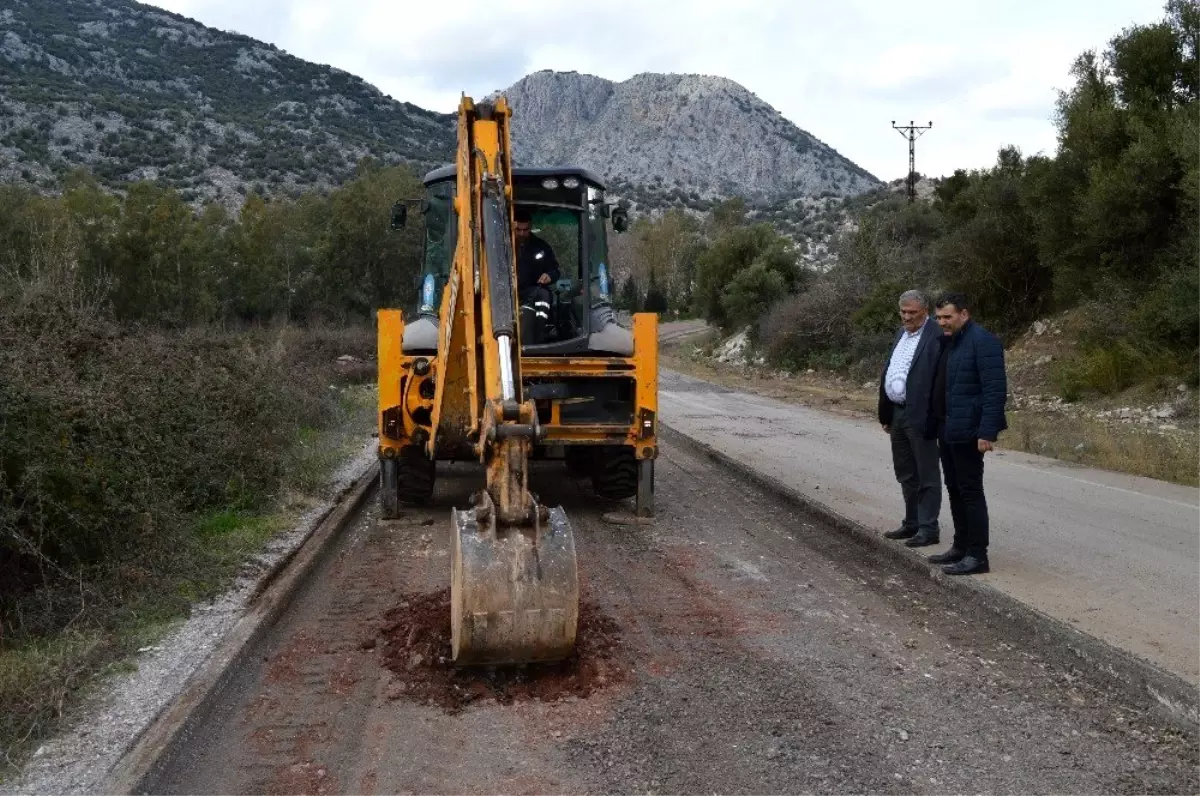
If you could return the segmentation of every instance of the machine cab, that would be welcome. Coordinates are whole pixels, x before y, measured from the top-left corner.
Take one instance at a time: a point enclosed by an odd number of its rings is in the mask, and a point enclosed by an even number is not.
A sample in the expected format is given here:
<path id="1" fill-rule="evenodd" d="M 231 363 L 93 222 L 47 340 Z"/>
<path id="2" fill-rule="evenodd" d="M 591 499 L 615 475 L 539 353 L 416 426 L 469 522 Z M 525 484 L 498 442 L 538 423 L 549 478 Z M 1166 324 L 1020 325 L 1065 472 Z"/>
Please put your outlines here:
<path id="1" fill-rule="evenodd" d="M 614 231 L 625 231 L 628 223 L 624 210 L 605 203 L 605 187 L 595 176 L 580 168 L 513 168 L 514 212 L 526 211 L 531 218 L 531 233 L 550 247 L 559 270 L 558 279 L 546 286 L 537 303 L 524 292 L 520 295 L 523 355 L 631 354 L 633 342 L 631 333 L 616 322 L 611 299 L 612 285 L 607 243 L 607 222 L 611 221 Z M 436 351 L 438 316 L 444 290 L 452 269 L 457 238 L 457 221 L 453 207 L 457 183 L 455 166 L 451 165 L 430 171 L 424 178 L 425 196 L 420 205 L 425 220 L 417 321 L 406 325 L 403 346 L 405 354 Z M 398 204 L 393 214 L 393 226 L 404 225 L 405 208 Z"/>

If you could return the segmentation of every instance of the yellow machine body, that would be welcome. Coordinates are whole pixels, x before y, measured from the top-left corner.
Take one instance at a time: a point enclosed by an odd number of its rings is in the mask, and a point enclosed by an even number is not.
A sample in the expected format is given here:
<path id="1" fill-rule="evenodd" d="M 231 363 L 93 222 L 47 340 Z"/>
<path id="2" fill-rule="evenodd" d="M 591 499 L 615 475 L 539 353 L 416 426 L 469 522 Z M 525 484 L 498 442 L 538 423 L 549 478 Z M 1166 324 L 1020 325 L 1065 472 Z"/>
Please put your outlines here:
<path id="1" fill-rule="evenodd" d="M 604 202 L 601 183 L 581 169 L 513 170 L 508 127 L 511 111 L 504 99 L 478 105 L 465 96 L 459 108 L 457 162 L 426 176 L 426 241 L 419 307 L 378 311 L 378 358 L 380 501 L 384 517 L 400 516 L 406 506 L 425 504 L 433 495 L 437 461 L 478 461 L 485 477 L 469 506 L 452 509 L 451 610 L 452 651 L 457 664 L 493 664 L 561 660 L 573 651 L 578 619 L 578 575 L 573 530 L 562 508 L 542 506 L 528 488 L 529 462 L 538 459 L 562 459 L 574 476 L 591 478 L 597 494 L 607 500 L 633 499 L 639 517 L 653 513 L 653 463 L 657 453 L 657 315 L 635 314 L 629 329 L 616 322 L 607 290 L 606 220 L 620 231 L 624 214 Z M 523 204 L 559 235 L 566 266 L 556 289 L 550 342 L 522 340 L 524 321 L 534 313 L 519 296 L 513 214 Z M 403 227 L 406 214 L 399 202 L 393 213 L 393 228 Z"/>

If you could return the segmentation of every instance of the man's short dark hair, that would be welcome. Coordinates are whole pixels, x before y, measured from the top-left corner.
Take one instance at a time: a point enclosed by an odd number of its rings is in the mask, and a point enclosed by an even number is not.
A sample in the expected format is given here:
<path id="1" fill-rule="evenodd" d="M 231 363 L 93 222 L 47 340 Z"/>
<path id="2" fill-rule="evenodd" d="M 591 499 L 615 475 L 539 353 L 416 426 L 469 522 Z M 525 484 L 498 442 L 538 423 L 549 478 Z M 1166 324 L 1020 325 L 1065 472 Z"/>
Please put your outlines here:
<path id="1" fill-rule="evenodd" d="M 959 312 L 970 309 L 968 297 L 965 293 L 959 292 L 947 292 L 940 295 L 936 302 L 936 307 L 940 309 L 948 305 L 953 305 Z"/>
<path id="2" fill-rule="evenodd" d="M 516 206 L 514 209 L 514 221 L 522 223 L 532 223 L 532 213 L 529 208 L 521 206 Z"/>

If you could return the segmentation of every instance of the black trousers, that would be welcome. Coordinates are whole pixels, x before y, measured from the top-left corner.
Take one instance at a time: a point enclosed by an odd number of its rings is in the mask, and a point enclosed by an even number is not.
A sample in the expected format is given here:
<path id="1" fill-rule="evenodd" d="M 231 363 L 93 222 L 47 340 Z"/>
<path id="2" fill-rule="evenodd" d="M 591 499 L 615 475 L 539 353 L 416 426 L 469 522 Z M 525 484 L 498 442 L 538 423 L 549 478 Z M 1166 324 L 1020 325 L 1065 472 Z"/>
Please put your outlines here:
<path id="1" fill-rule="evenodd" d="M 954 528 L 953 547 L 964 551 L 966 555 L 986 560 L 989 541 L 989 519 L 983 484 L 984 454 L 978 450 L 977 441 L 948 443 L 939 433 L 939 453 L 947 489 Z"/>
<path id="2" fill-rule="evenodd" d="M 938 444 L 935 440 L 925 438 L 924 429 L 913 426 L 908 419 L 906 406 L 893 405 L 893 415 L 890 431 L 894 473 L 901 486 L 905 507 L 905 516 L 901 526 L 925 533 L 935 538 L 939 537 L 939 516 L 941 504 L 941 485 Z"/>
<path id="3" fill-rule="evenodd" d="M 545 340 L 550 317 L 552 294 L 547 287 L 540 285 L 534 285 L 519 289 L 519 296 L 520 302 L 521 336 L 524 344 L 539 343 Z"/>

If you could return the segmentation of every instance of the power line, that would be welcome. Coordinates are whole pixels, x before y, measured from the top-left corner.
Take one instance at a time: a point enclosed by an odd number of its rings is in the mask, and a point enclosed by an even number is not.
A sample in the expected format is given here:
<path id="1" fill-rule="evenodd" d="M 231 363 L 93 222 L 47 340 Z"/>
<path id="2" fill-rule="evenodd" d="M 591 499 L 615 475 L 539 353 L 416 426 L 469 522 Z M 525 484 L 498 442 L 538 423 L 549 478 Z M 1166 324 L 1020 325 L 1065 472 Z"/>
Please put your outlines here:
<path id="1" fill-rule="evenodd" d="M 898 127 L 893 119 L 892 127 L 900 132 L 909 141 L 909 165 L 906 183 L 909 202 L 915 201 L 915 139 L 932 127 L 932 121 L 926 126 L 915 126 L 911 120 L 909 126 Z"/>

